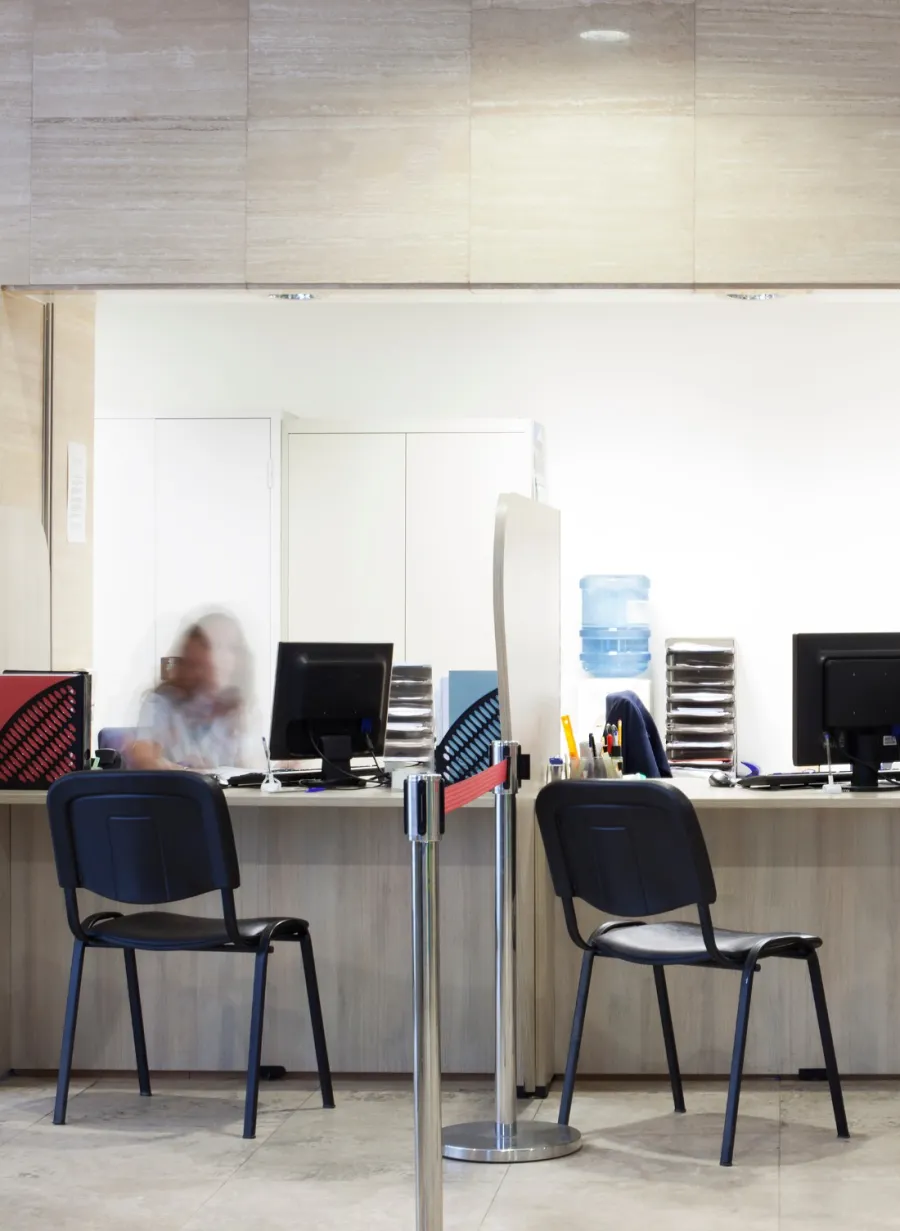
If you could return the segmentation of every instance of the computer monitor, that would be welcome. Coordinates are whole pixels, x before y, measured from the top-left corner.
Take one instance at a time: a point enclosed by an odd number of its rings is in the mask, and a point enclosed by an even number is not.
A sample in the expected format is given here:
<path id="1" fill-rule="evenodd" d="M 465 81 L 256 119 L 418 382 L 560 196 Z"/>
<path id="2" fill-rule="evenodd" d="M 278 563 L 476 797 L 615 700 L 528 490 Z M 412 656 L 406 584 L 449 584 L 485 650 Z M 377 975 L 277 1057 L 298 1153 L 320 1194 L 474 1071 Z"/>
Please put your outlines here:
<path id="1" fill-rule="evenodd" d="M 833 634 L 795 634 L 793 642 L 793 760 L 799 766 L 824 763 L 827 758 L 825 735 L 830 740 L 832 760 L 851 763 L 851 790 L 877 790 L 879 765 L 897 759 L 896 731 L 900 728 L 900 633 Z"/>
<path id="2" fill-rule="evenodd" d="M 322 759 L 325 780 L 339 781 L 351 775 L 351 756 L 383 755 L 391 674 L 393 645 L 387 644 L 319 643 L 280 643 L 278 647 L 270 744 L 271 758 L 282 760 L 311 757 Z"/>

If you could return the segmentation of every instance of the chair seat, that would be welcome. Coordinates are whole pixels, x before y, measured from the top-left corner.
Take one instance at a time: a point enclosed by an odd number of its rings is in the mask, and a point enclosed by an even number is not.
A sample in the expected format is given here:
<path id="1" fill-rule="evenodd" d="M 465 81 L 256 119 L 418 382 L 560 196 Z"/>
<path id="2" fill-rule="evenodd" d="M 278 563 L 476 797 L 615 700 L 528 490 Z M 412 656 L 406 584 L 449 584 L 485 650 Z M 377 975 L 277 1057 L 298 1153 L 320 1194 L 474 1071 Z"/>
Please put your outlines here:
<path id="1" fill-rule="evenodd" d="M 92 942 L 111 946 L 142 949 L 213 949 L 231 946 L 222 920 L 160 911 L 134 913 L 111 919 L 98 917 L 96 922 L 84 920 L 85 931 Z M 265 930 L 276 924 L 272 939 L 298 940 L 308 932 L 308 923 L 303 919 L 271 917 L 237 920 L 241 937 L 251 944 L 257 944 Z"/>
<path id="2" fill-rule="evenodd" d="M 700 964 L 710 961 L 700 926 L 689 922 L 633 923 L 628 922 L 604 932 L 602 926 L 593 933 L 588 943 L 599 954 L 638 963 L 655 965 Z M 763 956 L 802 957 L 822 945 L 821 939 L 812 935 L 796 933 L 749 933 L 715 928 L 714 933 L 719 952 L 741 964 L 759 942 L 766 942 L 767 947 Z"/>

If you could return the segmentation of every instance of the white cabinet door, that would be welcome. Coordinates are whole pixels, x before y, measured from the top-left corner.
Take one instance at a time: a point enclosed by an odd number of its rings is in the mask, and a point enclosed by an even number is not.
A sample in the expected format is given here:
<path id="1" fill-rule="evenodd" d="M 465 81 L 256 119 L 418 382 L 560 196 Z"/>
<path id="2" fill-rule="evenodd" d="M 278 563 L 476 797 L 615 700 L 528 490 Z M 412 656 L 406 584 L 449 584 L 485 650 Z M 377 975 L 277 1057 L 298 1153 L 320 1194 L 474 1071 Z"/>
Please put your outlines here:
<path id="1" fill-rule="evenodd" d="M 155 552 L 156 660 L 168 653 L 186 620 L 210 609 L 226 609 L 240 620 L 253 656 L 256 698 L 264 719 L 270 707 L 272 659 L 272 495 L 270 487 L 271 424 L 269 419 L 161 419 L 155 422 Z"/>
<path id="2" fill-rule="evenodd" d="M 493 615 L 493 551 L 495 516 L 499 494 L 512 491 L 529 497 L 531 482 L 523 433 L 421 433 L 407 436 L 407 656 L 410 661 L 431 663 L 437 680 L 451 669 L 496 669 Z"/>
<path id="3" fill-rule="evenodd" d="M 290 640 L 391 642 L 397 659 L 404 657 L 405 629 L 404 525 L 405 509 L 405 438 L 403 434 L 334 433 L 316 434 L 290 434 L 287 455 L 286 541 L 284 578 L 287 589 L 287 635 Z"/>
<path id="4" fill-rule="evenodd" d="M 94 638 L 92 683 L 94 735 L 104 726 L 131 726 L 136 723 L 142 694 L 156 684 L 158 668 L 155 627 L 154 422 L 148 419 L 98 419 L 95 423 L 94 446 Z"/>

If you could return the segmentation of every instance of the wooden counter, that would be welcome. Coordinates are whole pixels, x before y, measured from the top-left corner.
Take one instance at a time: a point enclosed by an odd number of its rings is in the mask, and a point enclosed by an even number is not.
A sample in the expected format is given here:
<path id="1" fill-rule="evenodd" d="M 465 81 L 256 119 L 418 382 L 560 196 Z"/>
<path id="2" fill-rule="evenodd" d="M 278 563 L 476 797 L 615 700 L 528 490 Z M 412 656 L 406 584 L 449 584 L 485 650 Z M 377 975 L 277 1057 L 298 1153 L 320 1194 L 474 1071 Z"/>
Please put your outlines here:
<path id="1" fill-rule="evenodd" d="M 237 895 L 238 912 L 246 916 L 295 913 L 311 921 L 332 1066 L 337 1074 L 412 1071 L 410 885 L 410 848 L 402 827 L 402 794 L 379 790 L 325 793 L 287 792 L 268 797 L 249 790 L 228 791 L 243 880 Z M 71 948 L 62 895 L 56 879 L 43 796 L 32 791 L 0 794 L 0 1028 L 0 1069 L 56 1069 Z M 440 852 L 443 1065 L 447 1073 L 490 1073 L 493 1067 L 494 945 L 493 910 L 493 799 L 489 796 L 450 816 Z M 239 954 L 177 954 L 138 956 L 151 1068 L 174 1070 L 239 1070 L 245 1066 L 253 962 Z M 78 1070 L 127 1070 L 134 1064 L 122 958 L 114 952 L 87 952 L 75 1060 Z M 263 1063 L 285 1065 L 289 1071 L 312 1071 L 315 1067 L 298 949 L 279 944 L 271 961 Z M 533 863 L 534 841 L 533 796 L 523 792 L 519 805 L 519 1081 L 533 1087 L 534 1047 Z M 217 913 L 217 894 L 185 907 L 195 913 Z M 81 894 L 82 913 L 99 908 L 91 894 Z"/>
<path id="2" fill-rule="evenodd" d="M 715 789 L 690 779 L 679 784 L 694 801 L 708 844 L 720 894 L 712 916 L 723 927 L 817 931 L 826 941 L 821 954 L 840 1064 L 847 1074 L 900 1075 L 898 908 L 900 904 L 900 794 L 824 796 L 818 791 L 765 792 Z M 245 915 L 296 912 L 311 921 L 333 1066 L 339 1074 L 411 1071 L 410 851 L 402 829 L 402 798 L 389 792 L 260 795 L 249 791 L 228 791 L 242 871 L 238 907 Z M 0 1069 L 55 1069 L 71 945 L 55 874 L 42 796 L 9 792 L 0 800 Z M 493 800 L 484 799 L 450 817 L 440 853 L 443 1063 L 446 1073 L 490 1073 L 493 1065 Z M 543 1087 L 564 1065 L 580 955 L 568 938 L 535 829 L 532 788 L 519 797 L 517 901 L 519 1084 Z M 252 962 L 236 955 L 144 954 L 139 957 L 151 1067 L 173 1070 L 240 1070 L 245 1062 Z M 663 1074 L 665 1063 L 652 979 L 649 970 L 601 960 L 595 974 L 580 1068 L 584 1074 Z M 808 982 L 800 964 L 769 960 L 755 984 L 747 1072 L 789 1075 L 822 1064 Z M 723 1074 L 728 1070 L 739 980 L 725 972 L 673 970 L 668 983 L 684 1073 Z M 122 960 L 114 953 L 90 952 L 87 957 L 75 1066 L 95 1070 L 131 1070 L 133 1059 Z M 298 953 L 280 945 L 272 960 L 264 1062 L 310 1072 L 314 1066 Z M 582 924 L 589 930 L 600 917 L 585 909 Z M 216 910 L 211 898 L 196 909 Z"/>
<path id="3" fill-rule="evenodd" d="M 768 791 L 712 788 L 703 779 L 678 782 L 694 803 L 707 841 L 719 893 L 712 915 L 717 926 L 764 931 L 799 930 L 815 932 L 825 940 L 821 956 L 839 1063 L 846 1074 L 900 1075 L 899 984 L 900 967 L 900 793 L 825 795 L 819 790 Z M 664 1074 L 665 1060 L 651 971 L 602 959 L 596 966 L 580 1064 L 583 1074 Z M 769 959 L 755 982 L 746 1064 L 747 1073 L 795 1075 L 800 1067 L 821 1068 L 822 1062 L 808 979 L 802 964 Z M 739 981 L 725 972 L 679 969 L 672 970 L 668 982 L 681 1064 L 685 1074 L 726 1074 L 729 1068 Z M 537 1013 L 537 1080 L 564 1067 L 580 960 L 556 902 L 549 928 L 538 927 L 537 987 L 545 989 Z M 578 913 L 587 933 L 601 920 L 599 913 L 586 909 Z M 545 913 L 549 886 L 538 882 L 537 911 Z M 672 918 L 697 918 L 682 910 Z"/>

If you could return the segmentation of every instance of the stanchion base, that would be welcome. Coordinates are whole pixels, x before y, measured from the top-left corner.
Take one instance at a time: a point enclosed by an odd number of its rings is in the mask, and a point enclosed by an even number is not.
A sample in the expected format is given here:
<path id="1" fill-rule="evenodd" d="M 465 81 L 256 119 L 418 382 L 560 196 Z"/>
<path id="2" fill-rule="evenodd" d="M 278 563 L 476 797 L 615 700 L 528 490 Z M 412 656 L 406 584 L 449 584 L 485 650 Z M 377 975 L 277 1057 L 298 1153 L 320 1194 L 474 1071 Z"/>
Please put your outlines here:
<path id="1" fill-rule="evenodd" d="M 533 1162 L 557 1158 L 577 1152 L 582 1146 L 581 1134 L 570 1126 L 541 1121 L 518 1122 L 509 1135 L 498 1133 L 496 1122 L 484 1121 L 451 1126 L 443 1130 L 443 1154 L 445 1158 L 466 1161 L 496 1163 Z"/>

